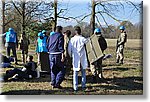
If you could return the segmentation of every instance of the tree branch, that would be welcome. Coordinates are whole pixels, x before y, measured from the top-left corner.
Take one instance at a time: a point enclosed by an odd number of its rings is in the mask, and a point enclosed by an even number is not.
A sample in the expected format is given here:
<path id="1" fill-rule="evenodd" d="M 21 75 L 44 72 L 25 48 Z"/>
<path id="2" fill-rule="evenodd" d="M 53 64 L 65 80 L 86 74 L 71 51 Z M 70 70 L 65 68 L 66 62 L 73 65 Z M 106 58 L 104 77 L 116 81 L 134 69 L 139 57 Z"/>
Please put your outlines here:
<path id="1" fill-rule="evenodd" d="M 21 16 L 22 15 L 21 11 L 20 11 L 13 1 L 11 1 L 15 8 L 18 12 Z"/>

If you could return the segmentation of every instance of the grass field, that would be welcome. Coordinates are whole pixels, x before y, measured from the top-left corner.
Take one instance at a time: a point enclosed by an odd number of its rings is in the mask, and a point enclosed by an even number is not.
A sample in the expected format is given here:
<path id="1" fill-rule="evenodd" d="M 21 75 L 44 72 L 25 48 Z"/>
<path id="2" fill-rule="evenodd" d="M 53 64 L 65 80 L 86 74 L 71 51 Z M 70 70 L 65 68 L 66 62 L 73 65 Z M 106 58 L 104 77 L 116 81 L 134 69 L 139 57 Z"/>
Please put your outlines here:
<path id="1" fill-rule="evenodd" d="M 131 39 L 128 40 L 124 53 L 125 57 L 124 64 L 122 65 L 117 65 L 115 62 L 115 49 L 116 39 L 107 39 L 108 45 L 108 49 L 104 52 L 107 54 L 112 54 L 113 58 L 108 59 L 103 61 L 103 73 L 105 80 L 103 80 L 103 81 L 99 79 L 99 83 L 92 84 L 91 71 L 90 73 L 87 69 L 87 90 L 85 91 L 80 90 L 81 86 L 80 82 L 82 81 L 80 79 L 79 82 L 79 91 L 76 93 L 73 92 L 72 87 L 72 70 L 67 78 L 66 76 L 66 80 L 63 81 L 62 85 L 64 88 L 60 90 L 61 89 L 55 89 L 53 90 L 50 85 L 50 80 L 49 75 L 44 76 L 38 79 L 28 80 L 24 81 L 6 82 L 0 82 L 2 83 L 1 90 L 1 94 L 10 95 L 32 95 L 30 94 L 37 95 L 50 95 L 52 94 L 57 95 L 61 94 L 66 95 L 113 95 L 139 95 L 143 94 L 143 77 L 142 73 L 143 69 L 142 60 L 143 60 L 142 49 L 142 42 L 141 40 Z M 34 47 L 33 44 L 30 48 L 29 53 L 30 54 L 34 55 L 34 60 L 37 61 L 37 57 L 34 51 Z M 9 68 L 4 68 L 6 69 L 1 69 L 0 75 L 1 73 L 1 75 L 5 73 L 5 71 L 11 69 Z M 21 59 L 20 52 L 18 52 L 18 57 L 20 61 Z M 21 65 L 17 66 L 13 64 L 15 68 L 16 67 L 22 67 Z M 79 78 L 81 79 L 81 77 L 79 74 Z"/>

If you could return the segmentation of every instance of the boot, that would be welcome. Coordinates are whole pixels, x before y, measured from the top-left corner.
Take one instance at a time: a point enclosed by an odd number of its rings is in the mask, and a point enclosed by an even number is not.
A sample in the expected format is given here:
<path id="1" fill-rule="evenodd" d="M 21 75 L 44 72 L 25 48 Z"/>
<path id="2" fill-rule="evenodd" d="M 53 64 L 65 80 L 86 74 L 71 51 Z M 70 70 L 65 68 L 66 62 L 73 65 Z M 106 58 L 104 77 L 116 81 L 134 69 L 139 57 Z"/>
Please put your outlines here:
<path id="1" fill-rule="evenodd" d="M 123 64 L 123 61 L 120 61 L 120 64 Z"/>
<path id="2" fill-rule="evenodd" d="M 119 63 L 119 60 L 117 58 L 116 63 Z"/>
<path id="3" fill-rule="evenodd" d="M 97 83 L 97 79 L 96 76 L 92 75 L 92 83 Z"/>

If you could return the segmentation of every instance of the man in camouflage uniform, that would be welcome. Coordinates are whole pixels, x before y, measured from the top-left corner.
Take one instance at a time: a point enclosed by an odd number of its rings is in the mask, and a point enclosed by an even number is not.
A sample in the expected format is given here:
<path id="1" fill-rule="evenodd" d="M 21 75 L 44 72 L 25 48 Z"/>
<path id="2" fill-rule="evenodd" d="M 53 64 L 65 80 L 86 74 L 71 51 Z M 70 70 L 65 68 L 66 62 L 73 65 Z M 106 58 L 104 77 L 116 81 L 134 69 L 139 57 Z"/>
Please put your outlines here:
<path id="1" fill-rule="evenodd" d="M 93 79 L 92 79 L 94 84 L 96 81 L 97 83 L 97 78 L 103 78 L 102 71 L 102 58 L 101 58 L 93 64 L 90 64 L 90 69 L 92 73 Z M 105 51 L 107 47 L 107 43 L 105 39 L 102 35 L 101 33 L 101 29 L 97 28 L 94 30 L 94 34 L 96 34 L 98 39 L 99 45 L 104 56 L 104 49 Z"/>
<path id="2" fill-rule="evenodd" d="M 121 32 L 117 40 L 116 53 L 116 63 L 119 63 L 120 60 L 120 64 L 123 64 L 124 56 L 123 52 L 124 50 L 124 46 L 127 40 L 127 35 L 125 31 L 125 27 L 124 26 L 120 26 L 120 30 Z"/>

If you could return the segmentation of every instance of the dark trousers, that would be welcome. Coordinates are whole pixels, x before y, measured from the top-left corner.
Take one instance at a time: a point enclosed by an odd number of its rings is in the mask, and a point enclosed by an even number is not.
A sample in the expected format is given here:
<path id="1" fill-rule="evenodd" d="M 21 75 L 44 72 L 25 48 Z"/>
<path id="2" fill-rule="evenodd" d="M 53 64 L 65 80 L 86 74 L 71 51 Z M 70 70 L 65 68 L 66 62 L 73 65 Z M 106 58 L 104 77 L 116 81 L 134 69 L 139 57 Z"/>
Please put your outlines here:
<path id="1" fill-rule="evenodd" d="M 50 54 L 49 56 L 50 62 L 51 76 L 51 85 L 56 86 L 60 85 L 64 79 L 65 73 L 64 64 L 65 63 L 61 62 L 61 54 Z"/>
<path id="2" fill-rule="evenodd" d="M 4 80 L 8 80 L 8 78 L 10 78 L 14 76 L 16 74 L 18 74 L 18 78 L 21 79 L 29 79 L 29 76 L 24 72 L 19 69 L 15 68 L 12 70 L 10 70 L 6 71 L 6 75 L 4 76 Z"/>
<path id="3" fill-rule="evenodd" d="M 14 43 L 8 43 L 4 46 L 6 46 L 6 52 L 7 56 L 11 57 L 10 56 L 10 50 L 12 50 L 13 56 L 14 58 L 15 56 L 15 62 L 17 62 L 17 58 L 16 49 L 16 44 Z"/>
<path id="4" fill-rule="evenodd" d="M 16 68 L 15 68 L 11 70 L 7 70 L 6 73 L 5 77 L 4 75 L 4 80 L 8 80 L 8 78 L 10 78 L 14 76 L 16 74 L 18 74 L 18 79 L 30 79 L 29 76 L 30 75 L 32 75 L 32 77 L 37 77 L 37 75 L 36 71 L 29 71 L 31 70 L 25 71 L 25 72 L 20 69 Z"/>
<path id="5" fill-rule="evenodd" d="M 50 67 L 49 60 L 49 54 L 46 52 L 40 52 L 39 55 L 39 57 L 41 65 L 41 71 L 45 71 L 50 72 L 50 68 L 48 67 Z"/>

